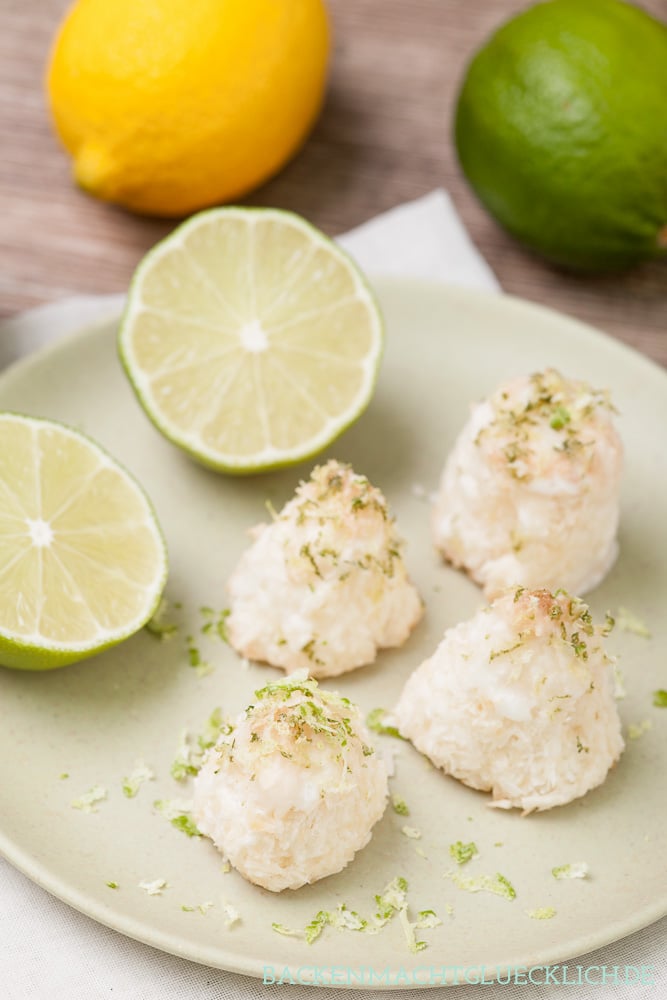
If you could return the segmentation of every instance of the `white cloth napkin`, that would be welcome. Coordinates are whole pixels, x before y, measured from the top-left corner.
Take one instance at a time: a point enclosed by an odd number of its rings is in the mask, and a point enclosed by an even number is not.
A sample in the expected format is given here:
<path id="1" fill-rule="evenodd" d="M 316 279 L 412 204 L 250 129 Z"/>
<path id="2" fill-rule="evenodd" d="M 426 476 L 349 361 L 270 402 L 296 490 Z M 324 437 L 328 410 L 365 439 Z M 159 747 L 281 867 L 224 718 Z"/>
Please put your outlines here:
<path id="1" fill-rule="evenodd" d="M 5 1000 L 110 1000 L 258 1000 L 266 997 L 267 987 L 258 981 L 211 969 L 156 951 L 106 928 L 55 899 L 0 858 L 0 993 Z M 473 245 L 446 192 L 439 190 L 381 215 L 338 239 L 368 274 L 420 277 L 496 292 L 500 290 L 495 276 Z M 413 1000 L 478 1000 L 501 997 L 507 1000 L 583 998 L 637 1000 L 667 996 L 667 918 L 634 935 L 569 964 L 595 967 L 644 967 L 651 982 L 643 985 L 561 986 L 490 985 L 449 987 L 444 994 L 435 989 L 411 991 Z M 124 296 L 76 297 L 35 309 L 5 323 L 0 329 L 0 368 L 58 336 L 120 312 Z M 283 1000 L 314 1000 L 318 988 L 284 985 L 279 991 Z M 368 994 L 346 989 L 343 1000 L 366 1000 Z M 381 1000 L 397 996 L 396 992 L 375 994 Z"/>

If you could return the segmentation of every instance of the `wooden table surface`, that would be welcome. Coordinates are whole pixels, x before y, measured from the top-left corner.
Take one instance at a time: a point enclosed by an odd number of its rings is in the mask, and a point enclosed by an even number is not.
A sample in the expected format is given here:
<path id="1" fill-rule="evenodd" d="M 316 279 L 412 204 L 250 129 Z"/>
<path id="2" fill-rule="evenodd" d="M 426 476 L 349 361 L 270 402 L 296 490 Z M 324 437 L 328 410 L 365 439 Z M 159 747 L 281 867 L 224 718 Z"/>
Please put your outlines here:
<path id="1" fill-rule="evenodd" d="M 294 209 L 333 236 L 396 204 L 442 186 L 448 189 L 474 240 L 507 292 L 546 304 L 587 321 L 624 340 L 667 366 L 667 262 L 651 263 L 621 277 L 576 277 L 557 271 L 526 252 L 501 231 L 478 204 L 460 173 L 450 135 L 453 104 L 466 60 L 495 27 L 527 4 L 520 0 L 329 0 L 336 40 L 328 100 L 323 115 L 304 149 L 280 175 L 248 199 L 250 203 Z M 50 41 L 68 0 L 0 0 L 0 313 L 5 315 L 74 293 L 97 293 L 124 290 L 140 256 L 174 224 L 135 217 L 77 192 L 70 180 L 69 162 L 50 132 L 42 82 Z M 667 13 L 667 0 L 642 0 L 643 7 L 658 15 Z"/>

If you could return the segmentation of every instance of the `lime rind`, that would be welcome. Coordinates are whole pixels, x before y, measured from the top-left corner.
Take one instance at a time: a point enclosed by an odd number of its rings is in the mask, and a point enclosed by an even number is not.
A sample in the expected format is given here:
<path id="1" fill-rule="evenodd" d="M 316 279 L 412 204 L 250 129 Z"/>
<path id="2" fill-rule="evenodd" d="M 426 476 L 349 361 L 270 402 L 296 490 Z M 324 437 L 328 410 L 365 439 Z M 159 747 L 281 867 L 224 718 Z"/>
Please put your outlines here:
<path id="1" fill-rule="evenodd" d="M 138 401 L 153 424 L 165 437 L 200 463 L 216 471 L 239 475 L 265 472 L 290 466 L 316 456 L 348 429 L 361 415 L 369 404 L 375 389 L 384 345 L 384 323 L 378 301 L 367 280 L 352 257 L 314 226 L 297 214 L 286 210 L 236 206 L 204 210 L 188 219 L 152 248 L 139 264 L 131 282 L 126 306 L 120 324 L 118 340 L 119 357 Z M 313 242 L 330 253 L 343 265 L 354 282 L 355 294 L 367 310 L 372 338 L 372 344 L 363 365 L 364 379 L 355 399 L 339 416 L 331 418 L 320 432 L 291 449 L 268 448 L 247 457 L 221 452 L 206 446 L 197 435 L 183 430 L 165 417 L 152 395 L 133 353 L 132 340 L 132 321 L 142 308 L 142 286 L 145 278 L 164 254 L 170 251 L 208 219 L 226 218 L 246 221 L 254 215 L 266 221 L 280 221 L 296 227 L 308 235 Z"/>
<path id="2" fill-rule="evenodd" d="M 61 421 L 33 416 L 14 411 L 1 411 L 0 422 L 14 419 L 24 425 L 57 428 L 61 432 L 83 443 L 107 465 L 122 473 L 124 479 L 132 486 L 143 503 L 146 515 L 145 526 L 151 532 L 161 556 L 161 568 L 147 592 L 147 599 L 142 613 L 118 629 L 101 629 L 99 642 L 76 642 L 66 643 L 40 636 L 31 641 L 19 638 L 0 625 L 0 665 L 14 669 L 34 671 L 44 671 L 68 665 L 98 654 L 118 644 L 138 632 L 155 613 L 159 605 L 168 575 L 168 554 L 165 538 L 150 498 L 136 478 L 114 457 L 102 446 L 87 435 Z"/>

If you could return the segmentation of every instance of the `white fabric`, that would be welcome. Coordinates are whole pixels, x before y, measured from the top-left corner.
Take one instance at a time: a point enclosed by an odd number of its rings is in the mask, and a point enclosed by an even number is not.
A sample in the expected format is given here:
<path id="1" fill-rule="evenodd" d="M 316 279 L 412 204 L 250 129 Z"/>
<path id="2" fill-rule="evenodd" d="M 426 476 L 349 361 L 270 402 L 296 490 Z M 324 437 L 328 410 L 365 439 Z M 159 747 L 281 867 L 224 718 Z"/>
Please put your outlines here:
<path id="1" fill-rule="evenodd" d="M 384 275 L 428 279 L 471 288 L 500 291 L 499 283 L 488 265 L 475 248 L 456 211 L 449 195 L 443 190 L 437 190 L 417 200 L 394 208 L 338 238 L 338 242 L 354 257 L 362 268 L 371 275 Z"/>
<path id="2" fill-rule="evenodd" d="M 110 1000 L 259 1000 L 266 997 L 267 987 L 259 981 L 203 967 L 144 946 L 97 923 L 58 901 L 0 858 L 0 996 L 5 1000 Z M 494 292 L 500 290 L 495 276 L 473 246 L 445 191 L 436 191 L 412 203 L 398 207 L 348 233 L 338 240 L 369 274 L 421 277 Z M 638 933 L 604 949 L 571 962 L 569 966 L 645 967 L 652 982 L 644 985 L 507 985 L 465 986 L 411 991 L 410 1000 L 478 1000 L 501 997 L 505 1000 L 562 1000 L 573 997 L 600 1000 L 645 1000 L 667 996 L 667 917 Z M 58 336 L 118 313 L 124 296 L 79 297 L 34 309 L 0 326 L 0 368 Z M 316 1000 L 316 987 L 282 985 L 279 995 L 285 1000 Z M 368 995 L 356 990 L 330 994 L 344 1000 L 359 1000 Z M 394 991 L 375 994 L 381 1000 L 402 995 Z"/>

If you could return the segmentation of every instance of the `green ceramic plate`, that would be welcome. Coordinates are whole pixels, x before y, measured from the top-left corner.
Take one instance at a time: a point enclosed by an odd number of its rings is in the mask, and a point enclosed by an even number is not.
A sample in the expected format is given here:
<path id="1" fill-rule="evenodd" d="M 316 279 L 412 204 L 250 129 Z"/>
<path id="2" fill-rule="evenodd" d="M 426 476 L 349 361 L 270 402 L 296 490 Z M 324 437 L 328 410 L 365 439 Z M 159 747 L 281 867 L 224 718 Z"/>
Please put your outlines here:
<path id="1" fill-rule="evenodd" d="M 208 841 L 187 838 L 152 809 L 153 800 L 190 795 L 168 773 L 183 727 L 196 732 L 216 705 L 233 714 L 247 705 L 254 689 L 277 674 L 269 668 L 243 665 L 225 644 L 201 635 L 200 606 L 225 607 L 225 581 L 246 544 L 245 529 L 266 517 L 266 498 L 278 507 L 289 497 L 306 466 L 251 479 L 227 478 L 198 467 L 156 432 L 137 404 L 117 362 L 113 324 L 85 331 L 7 371 L 0 380 L 0 408 L 61 419 L 91 434 L 137 476 L 153 498 L 171 553 L 170 598 L 183 604 L 179 634 L 160 642 L 145 632 L 93 660 L 41 675 L 0 669 L 0 848 L 10 861 L 47 890 L 106 925 L 166 951 L 216 967 L 259 976 L 266 966 L 329 970 L 405 970 L 404 986 L 418 967 L 501 967 L 552 963 L 571 958 L 639 929 L 667 912 L 667 861 L 663 777 L 667 764 L 667 711 L 652 708 L 651 691 L 667 685 L 667 443 L 667 374 L 638 354 L 570 319 L 516 300 L 394 280 L 376 285 L 387 320 L 387 347 L 376 396 L 365 416 L 328 451 L 366 474 L 386 492 L 409 544 L 408 563 L 427 604 L 427 616 L 404 649 L 381 655 L 375 665 L 342 677 L 337 687 L 365 708 L 392 705 L 409 673 L 435 648 L 445 628 L 470 615 L 481 602 L 480 593 L 465 577 L 439 563 L 430 543 L 428 506 L 420 492 L 434 488 L 447 453 L 468 412 L 468 405 L 506 377 L 550 364 L 612 390 L 626 447 L 620 558 L 606 581 L 589 597 L 596 614 L 625 605 L 650 623 L 653 639 L 614 633 L 613 646 L 621 654 L 628 695 L 619 705 L 625 724 L 650 720 L 653 728 L 632 742 L 603 787 L 567 807 L 528 817 L 487 809 L 487 798 L 436 772 L 406 744 L 385 739 L 397 752 L 393 790 L 408 800 L 411 825 L 423 831 L 418 843 L 399 832 L 406 820 L 388 810 L 369 845 L 346 871 L 313 886 L 275 896 L 221 871 L 220 857 Z M 375 936 L 327 929 L 313 946 L 272 932 L 271 922 L 302 928 L 318 910 L 343 902 L 362 913 L 372 913 L 374 895 L 397 874 L 408 878 L 412 912 L 433 907 L 445 923 L 422 934 L 429 949 L 412 956 L 397 921 Z M 441 877 L 450 864 L 448 844 L 474 839 L 481 855 L 467 867 L 470 874 L 501 872 L 516 887 L 516 900 L 463 892 Z M 120 782 L 141 757 L 157 775 L 133 800 L 123 796 Z M 70 807 L 71 801 L 96 783 L 108 787 L 108 799 L 90 816 Z M 551 867 L 580 860 L 590 864 L 591 879 L 556 882 Z M 191 633 L 214 670 L 202 677 L 188 664 L 185 638 Z M 140 881 L 160 878 L 170 883 L 163 895 L 150 897 L 137 886 Z M 243 922 L 229 931 L 224 929 L 223 900 L 237 907 Z M 531 920 L 525 912 L 545 906 L 558 910 L 552 920 Z M 214 901 L 206 916 L 180 908 Z"/>

